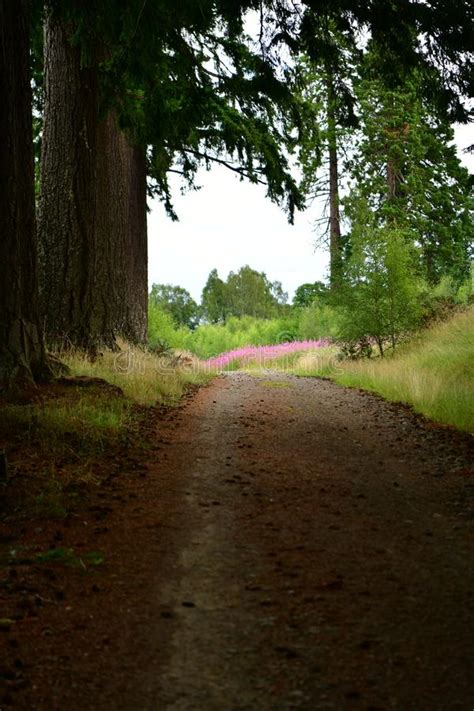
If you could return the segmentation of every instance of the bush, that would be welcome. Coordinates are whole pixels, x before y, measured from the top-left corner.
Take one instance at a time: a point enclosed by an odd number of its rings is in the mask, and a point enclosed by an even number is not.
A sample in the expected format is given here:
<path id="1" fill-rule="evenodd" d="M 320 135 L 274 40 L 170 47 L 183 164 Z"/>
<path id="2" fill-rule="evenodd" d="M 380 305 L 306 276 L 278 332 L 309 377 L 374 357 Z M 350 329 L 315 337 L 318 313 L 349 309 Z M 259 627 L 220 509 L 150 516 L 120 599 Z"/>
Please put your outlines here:
<path id="1" fill-rule="evenodd" d="M 297 322 L 292 318 L 260 319 L 248 316 L 232 317 L 224 324 L 203 324 L 193 332 L 188 346 L 191 351 L 202 358 L 208 358 L 233 349 L 251 345 L 268 345 L 293 340 L 297 337 Z"/>
<path id="2" fill-rule="evenodd" d="M 162 307 L 154 304 L 150 302 L 148 317 L 149 321 L 148 328 L 148 339 L 150 346 L 164 346 L 184 350 L 188 349 L 191 336 L 190 330 L 183 326 L 177 326 L 171 314 Z"/>
<path id="3" fill-rule="evenodd" d="M 297 333 L 298 337 L 302 339 L 306 339 L 317 340 L 323 338 L 338 338 L 340 334 L 341 320 L 341 316 L 337 308 L 316 302 L 310 306 L 300 310 Z"/>
<path id="4" fill-rule="evenodd" d="M 382 356 L 388 342 L 393 349 L 401 336 L 415 329 L 421 322 L 425 309 L 423 303 L 427 288 L 425 283 L 417 274 L 414 267 L 414 254 L 409 235 L 393 227 L 379 228 L 368 226 L 362 231 L 353 234 L 353 251 L 348 263 L 345 284 L 340 287 L 339 301 L 342 308 L 342 315 L 340 333 L 342 339 L 350 342 L 370 339 L 375 342 Z"/>

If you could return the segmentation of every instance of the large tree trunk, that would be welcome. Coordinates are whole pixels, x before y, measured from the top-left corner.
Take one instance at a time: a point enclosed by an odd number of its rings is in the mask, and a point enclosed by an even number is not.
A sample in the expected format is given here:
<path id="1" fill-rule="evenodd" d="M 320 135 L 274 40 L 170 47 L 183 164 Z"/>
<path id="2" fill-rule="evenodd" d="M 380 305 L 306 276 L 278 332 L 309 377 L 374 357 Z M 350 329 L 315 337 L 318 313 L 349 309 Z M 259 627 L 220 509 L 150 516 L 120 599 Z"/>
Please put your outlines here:
<path id="1" fill-rule="evenodd" d="M 131 145 L 125 133 L 119 129 L 115 115 L 112 111 L 99 125 L 97 149 L 99 164 L 97 172 L 97 198 L 100 209 L 97 216 L 97 298 L 104 314 L 112 311 L 111 323 L 115 334 L 133 343 L 144 343 L 147 337 L 147 224 L 146 201 L 146 170 L 145 151 Z"/>
<path id="2" fill-rule="evenodd" d="M 36 230 L 35 217 L 31 98 L 29 58 L 28 0 L 0 0 L 0 94 L 2 98 L 0 106 L 0 134 L 2 141 L 0 152 L 0 389 L 34 379 L 39 379 L 47 373 L 38 315 Z"/>
<path id="3" fill-rule="evenodd" d="M 332 289 L 336 288 L 340 284 L 342 263 L 341 262 L 341 240 L 339 187 L 337 141 L 334 89 L 330 72 L 330 67 L 326 66 L 327 105 L 328 137 L 329 171 L 329 230 L 330 252 L 330 284 Z"/>
<path id="4" fill-rule="evenodd" d="M 111 333 L 104 333 L 104 324 L 96 315 L 96 304 L 94 299 L 96 263 L 96 154 L 98 111 L 98 87 L 97 72 L 93 69 L 81 67 L 80 50 L 69 43 L 66 30 L 61 21 L 50 13 L 45 24 L 44 86 L 45 90 L 45 103 L 41 166 L 41 191 L 39 215 L 40 294 L 47 340 L 52 345 L 75 345 L 88 348 L 102 339 L 110 338 Z"/>
<path id="5" fill-rule="evenodd" d="M 57 345 L 73 345 L 93 351 L 102 346 L 114 347 L 117 335 L 139 343 L 146 339 L 146 310 L 143 306 L 143 290 L 146 298 L 146 178 L 138 150 L 131 146 L 126 136 L 119 128 L 114 113 L 101 117 L 97 64 L 87 67 L 81 66 L 80 49 L 69 42 L 71 29 L 51 13 L 47 18 L 45 33 L 45 113 L 42 164 L 42 191 L 40 205 L 41 291 L 48 340 Z"/>

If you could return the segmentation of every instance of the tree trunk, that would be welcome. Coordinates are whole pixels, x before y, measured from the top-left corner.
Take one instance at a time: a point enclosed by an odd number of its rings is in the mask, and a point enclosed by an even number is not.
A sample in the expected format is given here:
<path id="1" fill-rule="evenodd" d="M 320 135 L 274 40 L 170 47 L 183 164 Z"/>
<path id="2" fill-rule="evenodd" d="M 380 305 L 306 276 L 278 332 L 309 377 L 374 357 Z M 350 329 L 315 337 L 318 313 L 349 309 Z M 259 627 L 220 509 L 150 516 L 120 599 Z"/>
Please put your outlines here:
<path id="1" fill-rule="evenodd" d="M 147 207 L 146 202 L 147 188 L 146 179 L 147 175 L 145 150 L 134 145 L 131 150 L 131 165 L 129 173 L 130 179 L 128 201 L 129 210 L 127 235 L 128 243 L 126 253 L 128 257 L 126 268 L 128 277 L 128 299 L 126 303 L 127 311 L 123 327 L 123 335 L 132 342 L 139 343 L 145 343 L 147 339 L 148 321 L 148 270 L 147 247 Z"/>
<path id="2" fill-rule="evenodd" d="M 97 176 L 97 199 L 100 206 L 97 216 L 97 297 L 104 317 L 111 311 L 110 321 L 113 325 L 114 333 L 133 343 L 144 343 L 147 336 L 147 225 L 146 202 L 146 166 L 145 153 L 139 148 L 131 145 L 125 133 L 119 129 L 114 112 L 99 123 L 97 149 L 98 163 Z"/>
<path id="3" fill-rule="evenodd" d="M 328 135 L 329 173 L 329 206 L 330 210 L 329 223 L 330 249 L 330 284 L 332 289 L 336 288 L 340 284 L 341 276 L 341 245 L 339 185 L 338 168 L 337 139 L 334 89 L 330 72 L 330 67 L 326 67 L 327 107 Z"/>
<path id="4" fill-rule="evenodd" d="M 40 224 L 42 299 L 48 340 L 57 345 L 72 345 L 94 352 L 102 346 L 115 347 L 117 335 L 135 342 L 142 342 L 146 339 L 147 287 L 146 226 L 146 167 L 140 150 L 131 146 L 125 134 L 120 130 L 114 113 L 101 117 L 97 63 L 87 68 L 81 65 L 80 50 L 68 41 L 72 30 L 51 13 L 46 20 L 45 41 L 45 112 L 42 165 L 42 192 L 40 204 Z"/>
<path id="5" fill-rule="evenodd" d="M 0 155 L 0 388 L 6 388 L 45 376 L 47 371 L 38 314 L 36 237 L 30 72 L 29 67 L 29 29 L 27 0 L 0 0 L 0 94 L 2 98 L 0 109 L 0 133 L 2 140 Z"/>
<path id="6" fill-rule="evenodd" d="M 393 202 L 398 197 L 399 193 L 399 185 L 400 183 L 395 162 L 392 158 L 389 158 L 387 162 L 387 197 L 390 202 Z"/>
<path id="7" fill-rule="evenodd" d="M 56 346 L 73 345 L 88 349 L 112 338 L 111 329 L 107 329 L 95 297 L 97 252 L 96 237 L 96 149 L 99 105 L 97 72 L 95 68 L 81 67 L 80 48 L 70 45 L 67 29 L 56 16 L 49 11 L 45 25 L 44 87 L 45 101 L 41 167 L 41 191 L 39 214 L 40 292 L 46 334 L 49 343 Z"/>
<path id="8" fill-rule="evenodd" d="M 410 130 L 409 124 L 405 123 L 398 128 L 390 127 L 385 129 L 388 138 L 387 147 L 387 162 L 386 166 L 387 188 L 387 199 L 389 204 L 397 201 L 402 195 L 402 174 L 400 168 L 400 153 L 403 152 L 403 142 L 406 137 L 409 136 Z"/>

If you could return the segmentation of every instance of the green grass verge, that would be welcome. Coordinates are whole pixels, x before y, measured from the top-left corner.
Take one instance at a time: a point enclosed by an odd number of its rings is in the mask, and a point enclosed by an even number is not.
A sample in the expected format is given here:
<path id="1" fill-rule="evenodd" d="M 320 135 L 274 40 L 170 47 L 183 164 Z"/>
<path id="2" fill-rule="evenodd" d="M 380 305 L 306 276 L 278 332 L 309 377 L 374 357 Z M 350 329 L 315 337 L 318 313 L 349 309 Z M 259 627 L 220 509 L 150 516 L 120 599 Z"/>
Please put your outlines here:
<path id="1" fill-rule="evenodd" d="M 414 410 L 435 421 L 454 426 L 463 431 L 474 432 L 474 309 L 470 309 L 432 327 L 401 347 L 391 356 L 369 360 L 338 362 L 332 357 L 315 359 L 314 367 L 303 357 L 295 365 L 293 372 L 300 375 L 327 376 L 341 385 L 360 388 L 378 393 L 388 400 L 410 404 Z"/>

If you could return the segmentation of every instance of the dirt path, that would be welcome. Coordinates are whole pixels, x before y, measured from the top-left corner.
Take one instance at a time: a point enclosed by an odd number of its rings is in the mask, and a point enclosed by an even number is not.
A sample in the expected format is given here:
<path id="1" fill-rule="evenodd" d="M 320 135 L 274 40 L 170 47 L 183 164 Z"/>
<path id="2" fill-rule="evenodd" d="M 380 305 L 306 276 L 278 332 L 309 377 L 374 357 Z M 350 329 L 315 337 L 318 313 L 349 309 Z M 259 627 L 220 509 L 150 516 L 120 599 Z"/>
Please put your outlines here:
<path id="1" fill-rule="evenodd" d="M 40 634 L 34 651 L 17 635 L 13 648 L 20 646 L 30 681 L 12 697 L 15 708 L 174 711 L 261 711 L 362 709 L 366 711 L 470 711 L 474 706 L 474 604 L 472 439 L 423 422 L 410 413 L 366 394 L 342 389 L 329 382 L 269 375 L 258 378 L 237 374 L 217 380 L 160 425 L 156 454 L 144 477 L 132 479 L 120 509 L 111 512 L 100 544 L 109 562 L 97 582 L 88 580 L 65 590 L 66 604 L 47 611 L 48 634 Z"/>

